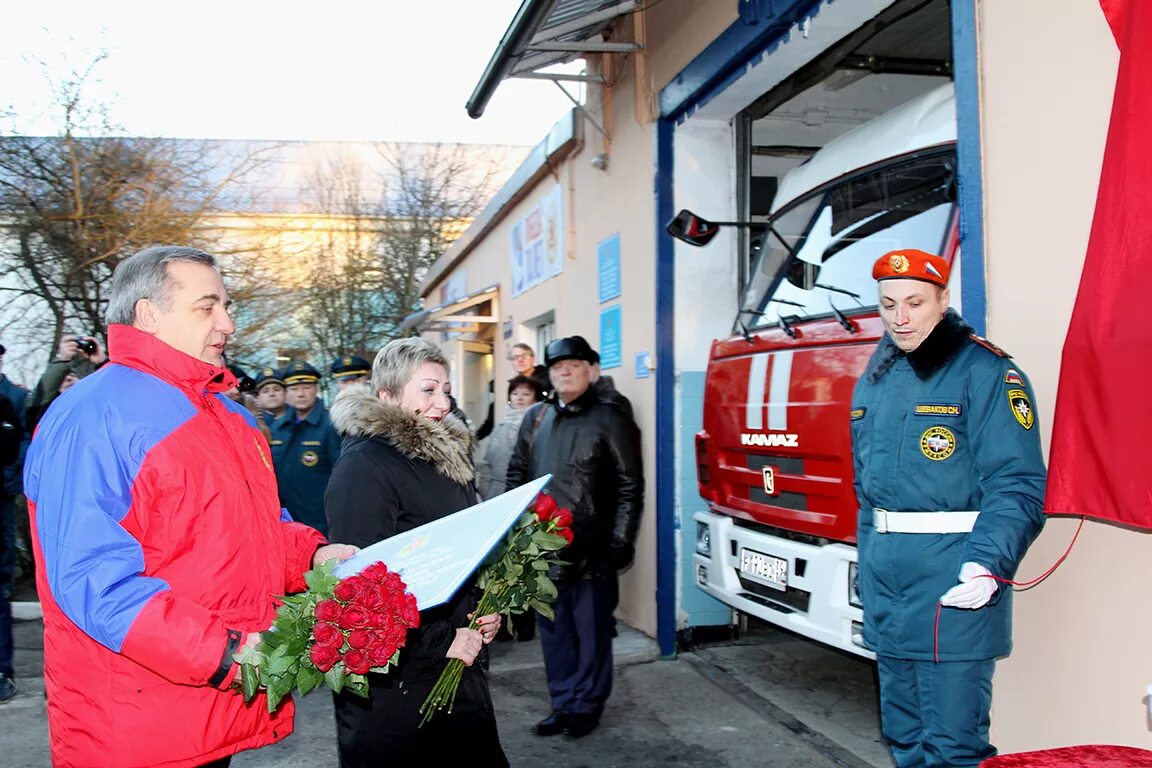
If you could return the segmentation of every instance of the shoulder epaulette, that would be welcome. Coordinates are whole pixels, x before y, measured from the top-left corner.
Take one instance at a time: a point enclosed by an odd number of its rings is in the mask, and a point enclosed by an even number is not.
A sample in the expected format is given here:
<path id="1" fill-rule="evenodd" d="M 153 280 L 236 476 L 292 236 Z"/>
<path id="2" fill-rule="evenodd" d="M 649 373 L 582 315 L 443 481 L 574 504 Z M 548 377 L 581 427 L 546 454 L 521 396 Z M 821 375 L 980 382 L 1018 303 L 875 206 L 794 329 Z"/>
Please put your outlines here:
<path id="1" fill-rule="evenodd" d="M 987 349 L 997 356 L 1005 358 L 1011 358 L 1011 355 L 996 345 L 985 338 L 974 333 L 970 335 L 970 339 L 977 344 Z"/>

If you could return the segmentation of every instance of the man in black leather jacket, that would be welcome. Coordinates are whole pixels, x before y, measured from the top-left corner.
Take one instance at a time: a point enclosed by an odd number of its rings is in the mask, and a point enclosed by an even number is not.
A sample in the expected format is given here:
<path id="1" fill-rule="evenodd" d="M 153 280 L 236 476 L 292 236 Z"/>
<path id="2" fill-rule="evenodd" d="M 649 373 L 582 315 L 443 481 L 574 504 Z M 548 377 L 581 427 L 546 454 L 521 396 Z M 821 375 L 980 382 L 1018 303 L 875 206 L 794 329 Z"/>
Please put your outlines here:
<path id="1" fill-rule="evenodd" d="M 555 620 L 539 617 L 539 628 L 553 712 L 533 728 L 541 736 L 563 733 L 578 739 L 596 729 L 612 687 L 614 611 L 618 601 L 618 572 L 631 564 L 643 501 L 644 484 L 639 431 L 629 412 L 601 398 L 592 384 L 592 363 L 596 355 L 583 338 L 567 337 L 549 343 L 545 355 L 554 394 L 553 400 L 536 405 L 526 412 L 508 468 L 507 489 L 547 473 L 554 475 L 547 492 L 573 513 L 573 542 L 562 554 L 568 564 L 554 572 L 559 594 L 554 604 Z"/>

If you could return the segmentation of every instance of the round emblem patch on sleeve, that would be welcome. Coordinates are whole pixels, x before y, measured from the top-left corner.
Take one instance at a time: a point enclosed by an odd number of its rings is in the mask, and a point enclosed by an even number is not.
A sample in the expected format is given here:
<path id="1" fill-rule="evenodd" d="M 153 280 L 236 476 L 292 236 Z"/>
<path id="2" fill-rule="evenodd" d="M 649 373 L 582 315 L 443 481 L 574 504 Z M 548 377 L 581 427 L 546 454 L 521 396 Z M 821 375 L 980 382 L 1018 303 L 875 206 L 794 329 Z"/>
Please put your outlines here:
<path id="1" fill-rule="evenodd" d="M 952 455 L 956 447 L 956 440 L 953 433 L 948 428 L 941 426 L 933 426 L 924 431 L 920 439 L 920 450 L 929 460 L 938 461 L 946 459 Z"/>
<path id="2" fill-rule="evenodd" d="M 1034 413 L 1027 392 L 1022 389 L 1013 388 L 1007 391 L 1007 396 L 1010 403 L 1013 416 L 1026 430 L 1030 430 L 1034 423 Z"/>
<path id="3" fill-rule="evenodd" d="M 301 454 L 301 463 L 307 467 L 312 467 L 317 465 L 319 461 L 319 456 L 317 452 L 308 449 Z"/>

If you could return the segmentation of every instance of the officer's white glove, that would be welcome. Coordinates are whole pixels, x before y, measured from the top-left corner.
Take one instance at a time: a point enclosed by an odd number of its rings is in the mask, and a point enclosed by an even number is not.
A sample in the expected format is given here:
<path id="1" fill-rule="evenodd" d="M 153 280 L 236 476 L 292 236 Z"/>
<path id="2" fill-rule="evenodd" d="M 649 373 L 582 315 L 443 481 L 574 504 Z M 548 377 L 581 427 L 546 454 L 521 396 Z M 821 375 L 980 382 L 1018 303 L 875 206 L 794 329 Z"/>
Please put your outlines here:
<path id="1" fill-rule="evenodd" d="M 967 609 L 977 609 L 986 605 L 998 588 L 996 581 L 990 577 L 990 572 L 984 567 L 974 562 L 965 562 L 962 567 L 959 574 L 960 584 L 952 588 L 942 595 L 939 601 L 941 605 L 951 607 Z"/>

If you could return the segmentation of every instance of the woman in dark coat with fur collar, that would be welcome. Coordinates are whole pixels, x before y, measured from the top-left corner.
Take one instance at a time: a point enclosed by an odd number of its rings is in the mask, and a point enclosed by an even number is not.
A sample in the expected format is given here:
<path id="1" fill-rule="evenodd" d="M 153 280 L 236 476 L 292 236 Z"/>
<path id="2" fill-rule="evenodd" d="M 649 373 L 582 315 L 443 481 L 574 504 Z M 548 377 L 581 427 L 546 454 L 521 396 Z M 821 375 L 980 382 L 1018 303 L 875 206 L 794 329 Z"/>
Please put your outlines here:
<path id="1" fill-rule="evenodd" d="M 331 410 L 332 422 L 345 439 L 324 498 L 329 531 L 337 540 L 363 547 L 473 505 L 477 501 L 468 428 L 448 416 L 448 362 L 437 347 L 424 339 L 409 338 L 390 341 L 375 357 L 369 390 L 353 388 L 340 393 Z M 470 765 L 480 767 L 509 765 L 500 744 L 486 676 L 487 649 L 500 626 L 499 615 L 483 617 L 478 631 L 465 628 L 478 601 L 475 585 L 469 582 L 447 603 L 421 612 L 420 627 L 409 631 L 398 665 L 385 675 L 369 674 L 370 696 L 367 700 L 349 692 L 334 695 L 341 768 L 445 762 L 467 750 Z M 418 710 L 450 658 L 460 658 L 466 666 L 452 712 L 440 711 L 422 728 Z"/>

